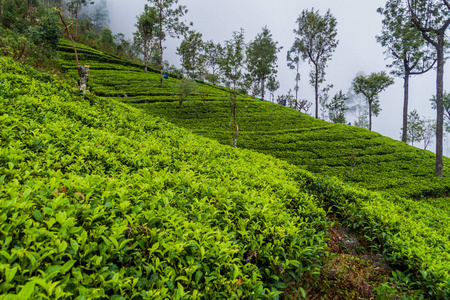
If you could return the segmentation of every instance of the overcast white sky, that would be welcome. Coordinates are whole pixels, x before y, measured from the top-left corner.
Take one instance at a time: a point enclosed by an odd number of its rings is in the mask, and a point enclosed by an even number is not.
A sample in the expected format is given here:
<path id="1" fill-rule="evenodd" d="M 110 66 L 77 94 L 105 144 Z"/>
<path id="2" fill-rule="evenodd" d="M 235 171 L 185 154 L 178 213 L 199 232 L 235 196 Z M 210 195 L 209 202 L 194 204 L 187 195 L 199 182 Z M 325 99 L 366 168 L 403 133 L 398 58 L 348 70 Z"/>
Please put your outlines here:
<path id="1" fill-rule="evenodd" d="M 203 34 L 203 39 L 221 43 L 231 38 L 232 32 L 244 28 L 246 41 L 251 42 L 264 26 L 268 27 L 278 45 L 284 47 L 278 55 L 278 76 L 281 86 L 275 95 L 284 94 L 295 85 L 294 79 L 295 73 L 286 66 L 286 53 L 293 43 L 295 36 L 293 32 L 296 26 L 296 21 L 302 10 L 314 7 L 323 14 L 329 9 L 336 18 L 339 44 L 326 70 L 326 84 L 334 84 L 330 97 L 341 89 L 346 93 L 357 73 L 362 71 L 366 74 L 387 70 L 383 47 L 376 42 L 375 36 L 380 34 L 382 17 L 375 10 L 386 2 L 381 0 L 229 0 L 224 1 L 204 0 L 180 0 L 180 4 L 186 5 L 189 11 L 184 20 L 195 23 L 192 28 Z M 373 118 L 372 130 L 398 140 L 402 124 L 403 82 L 402 78 L 395 78 L 395 84 L 380 94 L 381 110 L 379 117 Z M 136 16 L 143 11 L 146 0 L 107 0 L 111 21 L 111 28 L 114 33 L 122 32 L 130 39 L 135 30 Z M 411 77 L 410 86 L 410 110 L 417 109 L 420 114 L 428 118 L 435 118 L 436 113 L 431 108 L 429 100 L 435 92 L 435 71 L 431 71 L 424 75 Z M 299 97 L 314 102 L 314 90 L 309 84 L 309 65 L 305 61 L 301 66 L 301 77 Z M 172 64 L 179 66 L 179 57 L 174 53 L 181 40 L 167 40 L 165 58 Z M 450 91 L 450 70 L 447 66 L 444 81 L 444 88 Z M 353 122 L 355 118 L 350 116 L 349 121 Z M 448 149 L 446 141 L 443 146 Z M 314 111 L 313 106 L 309 112 Z"/>

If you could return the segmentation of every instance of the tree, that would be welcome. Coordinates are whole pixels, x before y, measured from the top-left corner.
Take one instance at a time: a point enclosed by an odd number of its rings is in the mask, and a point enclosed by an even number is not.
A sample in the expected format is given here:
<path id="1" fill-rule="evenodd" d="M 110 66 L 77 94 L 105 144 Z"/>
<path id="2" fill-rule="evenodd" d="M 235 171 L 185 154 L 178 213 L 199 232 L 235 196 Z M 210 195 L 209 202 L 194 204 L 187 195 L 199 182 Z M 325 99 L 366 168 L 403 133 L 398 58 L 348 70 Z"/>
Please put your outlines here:
<path id="1" fill-rule="evenodd" d="M 419 29 L 424 39 L 435 48 L 437 59 L 436 101 L 437 114 L 436 145 L 436 165 L 435 170 L 436 176 L 443 177 L 443 143 L 444 111 L 444 102 L 443 98 L 444 92 L 444 85 L 443 78 L 445 61 L 444 56 L 446 41 L 446 37 L 445 33 L 450 25 L 450 1 L 446 0 L 406 0 L 408 9 L 412 23 Z"/>
<path id="2" fill-rule="evenodd" d="M 323 120 L 326 120 L 327 105 L 329 98 L 329 90 L 334 87 L 332 86 L 334 85 L 330 84 L 326 86 L 325 86 L 319 94 L 319 102 L 320 106 L 321 116 Z"/>
<path id="3" fill-rule="evenodd" d="M 414 141 L 419 142 L 423 139 L 424 131 L 424 121 L 420 119 L 420 117 L 417 111 L 418 110 L 413 110 L 408 116 L 407 120 L 408 124 L 407 137 L 407 142 L 411 142 L 411 145 L 414 146 Z M 403 129 L 402 127 L 402 131 L 403 133 Z"/>
<path id="4" fill-rule="evenodd" d="M 159 43 L 160 59 L 160 85 L 163 89 L 163 58 L 164 48 L 162 44 L 168 36 L 173 38 L 175 37 L 179 38 L 180 35 L 184 34 L 188 29 L 184 22 L 180 21 L 180 18 L 184 16 L 188 12 L 186 6 L 180 5 L 173 7 L 178 4 L 178 0 L 148 0 L 156 11 L 157 15 L 157 22 L 158 24 L 156 34 Z"/>
<path id="5" fill-rule="evenodd" d="M 372 113 L 377 117 L 381 109 L 379 103 L 378 94 L 394 83 L 393 79 L 388 76 L 384 71 L 377 73 L 373 73 L 368 76 L 360 75 L 355 78 L 352 83 L 353 88 L 357 94 L 362 94 L 365 98 L 369 105 L 369 131 L 372 127 Z"/>
<path id="6" fill-rule="evenodd" d="M 287 58 L 287 65 L 291 70 L 295 70 L 296 74 L 295 79 L 295 85 L 294 89 L 296 93 L 295 99 L 298 100 L 299 84 L 301 78 L 300 75 L 300 61 L 302 52 L 301 51 L 298 40 L 296 40 L 290 49 L 289 51 L 288 49 L 286 60 Z"/>
<path id="7" fill-rule="evenodd" d="M 271 103 L 274 99 L 274 92 L 280 88 L 280 84 L 278 80 L 277 81 L 275 76 L 272 76 L 268 79 L 267 88 L 270 92 L 271 100 L 270 98 Z"/>
<path id="8" fill-rule="evenodd" d="M 180 116 L 183 103 L 187 100 L 191 99 L 193 94 L 197 91 L 197 87 L 196 83 L 192 80 L 183 78 L 177 83 L 174 89 L 174 94 L 177 97 L 179 105 L 178 115 Z"/>
<path id="9" fill-rule="evenodd" d="M 423 74 L 430 70 L 436 62 L 435 53 L 432 52 L 422 37 L 421 33 L 410 21 L 408 17 L 408 10 L 403 0 L 393 0 L 387 2 L 385 8 L 379 8 L 377 11 L 385 17 L 382 22 L 383 26 L 381 35 L 376 37 L 378 42 L 380 42 L 382 46 L 386 48 L 385 55 L 393 61 L 387 66 L 394 69 L 390 73 L 404 79 L 403 128 L 402 141 L 407 143 L 407 125 L 409 89 L 409 80 L 411 75 L 418 75 Z"/>
<path id="10" fill-rule="evenodd" d="M 345 115 L 345 111 L 349 109 L 346 105 L 346 100 L 347 102 L 349 98 L 341 91 L 340 91 L 336 94 L 335 94 L 331 100 L 326 106 L 329 112 L 329 117 L 332 122 L 335 123 L 345 124 L 346 122 Z"/>
<path id="11" fill-rule="evenodd" d="M 106 49 L 110 51 L 114 49 L 115 48 L 114 37 L 110 28 L 109 28 L 106 27 L 101 30 L 100 35 L 99 43 Z"/>
<path id="12" fill-rule="evenodd" d="M 185 37 L 185 38 L 177 49 L 177 54 L 181 56 L 181 62 L 188 75 L 193 79 L 202 75 L 204 67 L 205 56 L 204 55 L 204 43 L 202 39 L 202 34 L 193 30 L 190 30 Z"/>
<path id="13" fill-rule="evenodd" d="M 273 41 L 272 35 L 266 25 L 262 30 L 262 32 L 257 35 L 254 41 L 250 42 L 246 50 L 248 71 L 255 80 L 261 83 L 261 98 L 264 99 L 265 93 L 265 82 L 271 76 L 277 73 L 277 67 L 276 63 L 277 59 L 277 54 L 282 48 L 277 47 L 278 42 Z"/>
<path id="14" fill-rule="evenodd" d="M 239 129 L 236 118 L 237 100 L 237 90 L 241 85 L 244 77 L 243 74 L 243 68 L 245 60 L 244 30 L 241 27 L 241 30 L 233 32 L 233 38 L 225 42 L 224 53 L 220 65 L 226 81 L 227 85 L 232 88 L 230 95 L 231 105 L 231 115 L 236 129 L 234 137 L 234 147 L 237 147 L 237 140 Z"/>
<path id="15" fill-rule="evenodd" d="M 45 59 L 50 58 L 56 55 L 56 51 L 58 46 L 58 42 L 60 37 L 59 30 L 59 23 L 58 16 L 54 13 L 47 13 L 40 17 L 40 21 L 37 26 L 30 27 L 29 31 L 30 39 L 36 46 L 35 54 L 36 58 L 35 64 L 42 63 Z"/>
<path id="16" fill-rule="evenodd" d="M 205 54 L 205 61 L 206 65 L 210 68 L 211 72 L 207 72 L 206 79 L 214 85 L 219 82 L 220 76 L 218 72 L 220 68 L 220 61 L 222 57 L 223 49 L 220 43 L 215 44 L 212 40 L 206 42 L 204 46 Z"/>
<path id="17" fill-rule="evenodd" d="M 319 92 L 319 85 L 324 82 L 325 70 L 328 61 L 338 45 L 338 41 L 336 40 L 337 30 L 336 28 L 337 24 L 336 20 L 331 14 L 329 9 L 324 16 L 322 16 L 312 8 L 311 11 L 306 10 L 302 11 L 301 15 L 297 18 L 298 29 L 293 31 L 297 36 L 296 42 L 298 42 L 298 46 L 302 53 L 302 60 L 308 59 L 313 66 L 313 68 L 310 73 L 310 83 L 315 87 L 315 117 L 318 118 Z"/>
<path id="18" fill-rule="evenodd" d="M 151 44 L 155 34 L 157 23 L 157 13 L 155 8 L 145 5 L 144 10 L 137 18 L 137 22 L 135 25 L 137 30 L 134 34 L 136 43 L 142 47 L 143 51 L 143 56 L 145 73 L 147 73 L 149 56 L 149 52 L 151 48 Z"/>

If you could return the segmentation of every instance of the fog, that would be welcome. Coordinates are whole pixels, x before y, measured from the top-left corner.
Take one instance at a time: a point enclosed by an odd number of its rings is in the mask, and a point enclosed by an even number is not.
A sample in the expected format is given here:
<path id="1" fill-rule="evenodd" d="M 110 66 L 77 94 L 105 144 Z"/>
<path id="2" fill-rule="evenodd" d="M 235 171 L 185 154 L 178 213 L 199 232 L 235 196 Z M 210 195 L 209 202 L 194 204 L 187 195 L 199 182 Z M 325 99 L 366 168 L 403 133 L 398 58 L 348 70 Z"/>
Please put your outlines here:
<path id="1" fill-rule="evenodd" d="M 264 26 L 268 27 L 278 45 L 284 47 L 278 55 L 278 77 L 281 87 L 274 95 L 286 94 L 289 89 L 294 90 L 295 80 L 295 73 L 286 66 L 286 53 L 293 43 L 295 38 L 293 31 L 296 26 L 296 21 L 302 10 L 314 7 L 323 14 L 329 9 L 337 21 L 338 36 L 339 44 L 326 69 L 325 84 L 333 84 L 334 88 L 330 90 L 330 97 L 340 90 L 346 93 L 358 71 L 367 74 L 387 70 L 384 50 L 374 37 L 380 34 L 382 17 L 375 10 L 384 5 L 385 0 L 305 0 L 301 1 L 289 0 L 274 1 L 270 0 L 232 0 L 222 1 L 200 0 L 180 0 L 179 4 L 186 5 L 189 11 L 184 18 L 187 22 L 193 22 L 193 29 L 203 34 L 203 40 L 211 40 L 222 43 L 231 38 L 232 32 L 244 28 L 246 41 L 251 42 Z M 395 84 L 380 94 L 380 106 L 382 110 L 379 116 L 372 119 L 372 130 L 394 139 L 400 140 L 400 130 L 402 126 L 403 82 L 402 78 L 395 78 Z M 146 0 L 107 0 L 113 33 L 124 33 L 126 37 L 131 39 L 135 30 L 136 16 L 143 11 Z M 410 99 L 409 110 L 417 109 L 419 114 L 427 118 L 436 118 L 436 112 L 432 110 L 429 99 L 435 94 L 436 72 L 432 70 L 426 74 L 410 78 Z M 310 64 L 303 62 L 301 66 L 301 76 L 299 97 L 314 102 L 314 89 L 309 83 Z M 166 48 L 163 58 L 180 67 L 180 58 L 174 53 L 181 40 L 171 39 L 165 42 Z M 444 143 L 444 154 L 448 156 L 449 143 L 446 139 Z M 444 79 L 444 88 L 450 83 L 449 70 Z M 347 115 L 347 120 L 353 123 L 356 117 Z M 435 146 L 431 145 L 427 148 L 433 150 Z M 311 115 L 314 110 L 314 106 L 310 110 Z"/>

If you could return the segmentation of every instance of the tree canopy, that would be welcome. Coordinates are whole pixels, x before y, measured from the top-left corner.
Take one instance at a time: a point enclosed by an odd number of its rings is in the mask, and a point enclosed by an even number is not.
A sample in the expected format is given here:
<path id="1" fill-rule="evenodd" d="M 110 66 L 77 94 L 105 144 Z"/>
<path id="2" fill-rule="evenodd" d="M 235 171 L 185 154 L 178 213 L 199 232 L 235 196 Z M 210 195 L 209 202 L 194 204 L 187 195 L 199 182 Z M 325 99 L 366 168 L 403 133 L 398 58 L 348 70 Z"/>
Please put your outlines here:
<path id="1" fill-rule="evenodd" d="M 380 36 L 377 36 L 377 40 L 385 49 L 385 55 L 391 61 L 387 66 L 392 69 L 391 74 L 403 78 L 404 82 L 403 126 L 402 141 L 407 143 L 407 136 L 408 124 L 407 120 L 408 116 L 409 88 L 409 79 L 411 75 L 420 75 L 430 70 L 434 65 L 436 61 L 436 55 L 422 37 L 421 33 L 410 20 L 408 16 L 408 9 L 404 1 L 400 0 L 396 0 L 387 2 L 384 8 L 379 8 L 377 11 L 385 17 L 382 22 L 383 28 Z"/>
<path id="2" fill-rule="evenodd" d="M 388 76 L 385 71 L 377 73 L 373 73 L 368 76 L 360 75 L 355 78 L 352 83 L 353 88 L 357 94 L 362 94 L 365 98 L 369 105 L 369 130 L 372 130 L 372 113 L 377 117 L 381 109 L 379 106 L 379 99 L 378 94 L 394 83 L 393 79 Z"/>
<path id="3" fill-rule="evenodd" d="M 318 9 L 316 12 L 313 7 L 311 10 L 303 10 L 297 20 L 298 28 L 294 32 L 296 35 L 296 42 L 302 53 L 302 58 L 312 63 L 313 67 L 310 73 L 310 83 L 315 87 L 315 117 L 318 118 L 319 94 L 319 86 L 325 81 L 325 69 L 338 44 L 336 39 L 337 33 L 337 22 L 334 16 L 328 10 L 324 16 L 320 15 Z"/>
<path id="4" fill-rule="evenodd" d="M 282 49 L 276 46 L 279 43 L 274 41 L 269 29 L 266 26 L 262 28 L 262 32 L 257 35 L 254 41 L 250 42 L 246 50 L 248 71 L 254 79 L 261 83 L 261 96 L 264 100 L 265 92 L 265 82 L 273 75 L 277 73 L 277 67 L 276 63 L 277 59 L 277 53 Z"/>

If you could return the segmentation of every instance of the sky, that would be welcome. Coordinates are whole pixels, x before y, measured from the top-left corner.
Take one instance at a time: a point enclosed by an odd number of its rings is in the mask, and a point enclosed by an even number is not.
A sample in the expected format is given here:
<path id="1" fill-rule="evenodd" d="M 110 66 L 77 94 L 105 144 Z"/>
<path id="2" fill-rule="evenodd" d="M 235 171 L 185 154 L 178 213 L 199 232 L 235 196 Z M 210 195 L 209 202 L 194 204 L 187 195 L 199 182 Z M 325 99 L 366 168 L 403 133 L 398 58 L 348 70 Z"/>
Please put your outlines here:
<path id="1" fill-rule="evenodd" d="M 180 0 L 179 4 L 186 5 L 188 12 L 184 17 L 187 23 L 194 22 L 191 28 L 203 34 L 203 40 L 212 40 L 216 43 L 231 39 L 233 32 L 244 28 L 246 43 L 252 42 L 265 25 L 271 31 L 273 38 L 283 48 L 278 54 L 278 69 L 277 78 L 280 83 L 280 89 L 275 92 L 275 96 L 287 93 L 289 89 L 295 90 L 295 73 L 287 67 L 286 52 L 292 45 L 295 39 L 296 20 L 303 10 L 313 8 L 323 15 L 329 9 L 332 15 L 336 18 L 339 43 L 326 69 L 325 84 L 333 84 L 334 88 L 330 90 L 330 98 L 341 89 L 345 93 L 349 90 L 352 81 L 360 71 L 368 75 L 373 72 L 388 71 L 383 48 L 374 38 L 380 34 L 382 17 L 376 10 L 386 3 L 382 0 L 256 0 L 228 0 L 224 1 L 202 0 Z M 372 130 L 399 141 L 402 124 L 403 94 L 403 78 L 395 78 L 395 83 L 379 95 L 381 109 L 380 116 L 372 118 Z M 130 39 L 135 29 L 136 18 L 143 10 L 146 0 L 107 0 L 111 22 L 110 26 L 113 33 L 122 33 Z M 410 111 L 416 108 L 420 115 L 427 119 L 436 118 L 436 112 L 432 110 L 429 99 L 436 93 L 436 71 L 431 71 L 423 75 L 410 77 Z M 307 61 L 301 64 L 301 76 L 299 98 L 314 102 L 314 89 L 309 82 L 310 66 Z M 176 66 L 180 66 L 180 58 L 175 53 L 181 39 L 166 40 L 164 58 Z M 444 154 L 450 156 L 450 139 L 444 142 Z M 444 74 L 444 90 L 450 82 L 450 70 Z M 347 120 L 353 123 L 355 116 L 348 116 Z M 313 114 L 314 106 L 308 111 Z"/>

